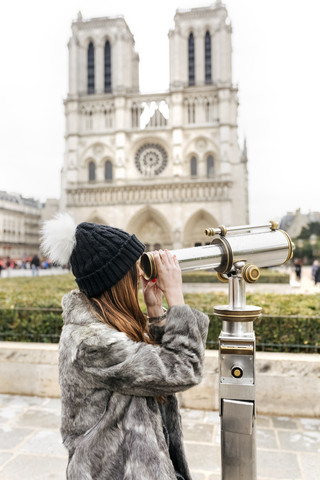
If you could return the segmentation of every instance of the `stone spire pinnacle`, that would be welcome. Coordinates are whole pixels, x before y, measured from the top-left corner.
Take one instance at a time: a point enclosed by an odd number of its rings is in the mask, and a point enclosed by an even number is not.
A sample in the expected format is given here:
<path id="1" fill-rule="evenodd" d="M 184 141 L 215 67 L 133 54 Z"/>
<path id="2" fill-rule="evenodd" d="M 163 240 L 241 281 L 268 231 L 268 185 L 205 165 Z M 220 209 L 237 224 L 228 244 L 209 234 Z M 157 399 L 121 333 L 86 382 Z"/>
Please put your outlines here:
<path id="1" fill-rule="evenodd" d="M 247 144 L 246 137 L 244 137 L 243 150 L 242 148 L 241 161 L 242 163 L 246 163 L 248 162 L 247 149 Z"/>

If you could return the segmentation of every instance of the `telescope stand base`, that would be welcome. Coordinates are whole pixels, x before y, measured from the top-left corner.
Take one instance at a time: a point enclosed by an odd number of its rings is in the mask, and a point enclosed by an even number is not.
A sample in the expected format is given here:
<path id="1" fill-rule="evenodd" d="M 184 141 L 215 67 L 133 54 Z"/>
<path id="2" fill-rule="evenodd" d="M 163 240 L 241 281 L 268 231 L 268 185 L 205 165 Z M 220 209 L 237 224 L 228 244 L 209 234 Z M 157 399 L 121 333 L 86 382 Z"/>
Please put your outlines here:
<path id="1" fill-rule="evenodd" d="M 221 434 L 222 477 L 222 480 L 256 480 L 256 449 L 255 426 L 254 402 L 234 400 L 222 399 Z"/>

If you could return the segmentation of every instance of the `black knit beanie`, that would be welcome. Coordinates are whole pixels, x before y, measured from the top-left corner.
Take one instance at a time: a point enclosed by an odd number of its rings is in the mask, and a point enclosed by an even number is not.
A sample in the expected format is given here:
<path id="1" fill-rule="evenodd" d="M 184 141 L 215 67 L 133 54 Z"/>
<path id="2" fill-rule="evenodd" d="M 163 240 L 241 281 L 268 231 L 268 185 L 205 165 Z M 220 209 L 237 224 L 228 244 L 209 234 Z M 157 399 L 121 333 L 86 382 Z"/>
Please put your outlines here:
<path id="1" fill-rule="evenodd" d="M 76 243 L 71 255 L 70 262 L 73 274 L 80 290 L 87 294 L 89 297 L 96 296 L 100 294 L 114 285 L 126 274 L 139 258 L 144 251 L 145 247 L 138 239 L 135 235 L 131 235 L 119 229 L 108 226 L 92 223 L 82 222 L 76 228 L 75 237 Z"/>

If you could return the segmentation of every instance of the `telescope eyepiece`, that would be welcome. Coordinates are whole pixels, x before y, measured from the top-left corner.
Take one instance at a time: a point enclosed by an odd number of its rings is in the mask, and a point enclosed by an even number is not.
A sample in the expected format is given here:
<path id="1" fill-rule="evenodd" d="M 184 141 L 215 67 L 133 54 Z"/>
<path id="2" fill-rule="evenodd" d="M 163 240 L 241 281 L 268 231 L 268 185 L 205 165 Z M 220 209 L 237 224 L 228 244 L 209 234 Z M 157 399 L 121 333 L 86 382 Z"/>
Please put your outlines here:
<path id="1" fill-rule="evenodd" d="M 153 254 L 152 252 L 147 252 L 143 253 L 140 259 L 140 267 L 143 271 L 145 275 L 143 275 L 146 280 L 152 280 L 156 278 L 157 276 L 157 270 Z"/>

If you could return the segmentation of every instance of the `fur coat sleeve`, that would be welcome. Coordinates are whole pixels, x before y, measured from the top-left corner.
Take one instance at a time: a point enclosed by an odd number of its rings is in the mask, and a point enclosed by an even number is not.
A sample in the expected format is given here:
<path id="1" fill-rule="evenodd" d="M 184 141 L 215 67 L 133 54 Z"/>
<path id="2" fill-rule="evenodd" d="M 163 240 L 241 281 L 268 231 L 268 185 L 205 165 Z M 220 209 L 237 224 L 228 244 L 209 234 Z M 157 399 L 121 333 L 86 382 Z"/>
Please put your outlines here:
<path id="1" fill-rule="evenodd" d="M 106 325 L 97 323 L 88 326 L 85 337 L 78 347 L 77 356 L 77 363 L 83 375 L 90 382 L 92 387 L 101 388 L 106 386 L 119 393 L 127 395 L 146 396 L 168 395 L 187 389 L 200 382 L 202 377 L 203 361 L 208 324 L 208 318 L 203 314 L 186 305 L 173 307 L 168 310 L 167 321 L 160 346 L 134 342 L 123 333 L 110 329 Z"/>

